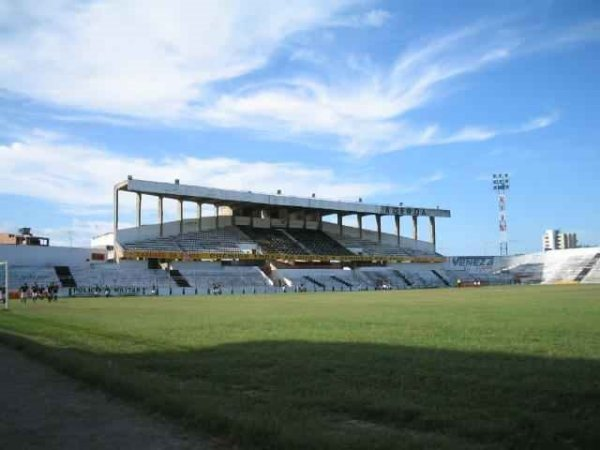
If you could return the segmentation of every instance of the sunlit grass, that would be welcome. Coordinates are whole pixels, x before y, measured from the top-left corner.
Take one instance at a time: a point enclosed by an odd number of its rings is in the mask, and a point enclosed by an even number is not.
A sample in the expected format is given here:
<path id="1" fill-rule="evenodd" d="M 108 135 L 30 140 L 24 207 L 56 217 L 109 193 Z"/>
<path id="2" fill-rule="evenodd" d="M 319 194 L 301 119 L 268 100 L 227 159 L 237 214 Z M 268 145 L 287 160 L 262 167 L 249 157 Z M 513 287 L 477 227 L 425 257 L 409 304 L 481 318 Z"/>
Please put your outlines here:
<path id="1" fill-rule="evenodd" d="M 72 299 L 53 304 L 13 304 L 11 311 L 0 315 L 3 339 L 69 373 L 177 419 L 245 446 L 276 448 L 591 448 L 600 435 L 595 424 L 600 418 L 600 287 L 583 285 L 318 294 L 282 294 L 266 296 L 96 299 Z"/>

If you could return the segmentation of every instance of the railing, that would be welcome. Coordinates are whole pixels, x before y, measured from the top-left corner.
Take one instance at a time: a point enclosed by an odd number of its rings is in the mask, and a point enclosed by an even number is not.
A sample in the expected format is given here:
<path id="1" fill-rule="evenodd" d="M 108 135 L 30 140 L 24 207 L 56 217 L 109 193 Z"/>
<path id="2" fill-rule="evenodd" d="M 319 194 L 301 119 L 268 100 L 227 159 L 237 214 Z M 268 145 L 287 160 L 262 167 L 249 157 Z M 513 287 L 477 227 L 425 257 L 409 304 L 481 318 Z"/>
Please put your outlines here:
<path id="1" fill-rule="evenodd" d="M 203 252 L 163 251 L 123 249 L 121 255 L 121 259 L 128 260 L 156 258 L 166 260 L 193 261 L 208 261 L 230 260 L 253 261 L 268 260 L 314 262 L 329 262 L 333 261 L 346 262 L 397 263 L 441 263 L 445 261 L 445 258 L 436 256 L 401 256 L 379 255 L 302 255 L 278 253 L 255 254 L 243 253 Z"/>

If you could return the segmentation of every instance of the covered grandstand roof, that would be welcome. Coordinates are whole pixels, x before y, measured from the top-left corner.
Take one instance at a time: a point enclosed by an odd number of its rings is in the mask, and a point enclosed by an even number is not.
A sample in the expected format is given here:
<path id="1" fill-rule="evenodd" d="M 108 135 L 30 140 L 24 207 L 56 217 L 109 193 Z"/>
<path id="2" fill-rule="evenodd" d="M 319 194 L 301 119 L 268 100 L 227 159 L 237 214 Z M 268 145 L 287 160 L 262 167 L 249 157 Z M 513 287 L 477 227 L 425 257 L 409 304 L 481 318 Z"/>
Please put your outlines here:
<path id="1" fill-rule="evenodd" d="M 208 203 L 236 207 L 278 207 L 294 209 L 312 209 L 326 214 L 343 213 L 349 214 L 415 216 L 444 217 L 450 217 L 450 211 L 445 209 L 408 206 L 381 205 L 358 202 L 352 202 L 299 197 L 293 196 L 247 192 L 181 184 L 130 179 L 116 185 L 116 190 L 138 193 L 194 202 Z"/>

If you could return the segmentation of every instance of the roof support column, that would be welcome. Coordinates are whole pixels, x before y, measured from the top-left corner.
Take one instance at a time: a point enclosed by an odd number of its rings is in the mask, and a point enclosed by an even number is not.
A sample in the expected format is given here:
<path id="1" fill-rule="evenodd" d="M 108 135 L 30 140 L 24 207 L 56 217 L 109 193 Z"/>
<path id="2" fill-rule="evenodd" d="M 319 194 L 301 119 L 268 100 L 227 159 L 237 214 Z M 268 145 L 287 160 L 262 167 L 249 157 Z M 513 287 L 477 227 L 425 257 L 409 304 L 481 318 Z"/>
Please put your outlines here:
<path id="1" fill-rule="evenodd" d="M 115 187 L 114 192 L 114 199 L 113 203 L 114 203 L 114 212 L 113 223 L 114 235 L 115 243 L 117 240 L 117 236 L 119 224 L 119 193 L 120 189 L 117 187 Z"/>
<path id="2" fill-rule="evenodd" d="M 397 239 L 397 243 L 399 247 L 401 244 L 401 221 L 400 223 L 401 216 L 399 215 L 395 215 L 395 224 Z"/>
<path id="3" fill-rule="evenodd" d="M 307 214 L 306 210 L 303 210 L 303 229 L 307 230 Z"/>
<path id="4" fill-rule="evenodd" d="M 363 215 L 359 213 L 358 215 L 357 213 L 357 219 L 359 231 L 359 238 L 362 239 L 363 237 Z"/>
<path id="5" fill-rule="evenodd" d="M 418 216 L 414 215 L 412 216 L 413 224 L 413 238 L 414 240 L 418 240 Z"/>
<path id="6" fill-rule="evenodd" d="M 158 209 L 159 229 L 159 234 L 162 238 L 163 235 L 164 223 L 164 201 L 163 196 L 158 195 Z"/>
<path id="7" fill-rule="evenodd" d="M 142 194 L 138 192 L 137 194 L 136 192 L 136 226 L 141 228 L 142 222 L 141 218 L 142 214 Z"/>
<path id="8" fill-rule="evenodd" d="M 378 238 L 378 242 L 381 243 L 382 241 L 382 236 L 381 217 L 383 217 L 379 214 L 378 214 L 374 217 L 376 217 L 377 231 Z"/>
<path id="9" fill-rule="evenodd" d="M 436 224 L 434 215 L 429 217 L 430 222 L 431 240 L 431 244 L 432 242 L 434 253 L 436 249 Z"/>
<path id="10" fill-rule="evenodd" d="M 318 214 L 318 230 L 321 231 L 323 230 L 323 215 L 320 211 Z"/>
<path id="11" fill-rule="evenodd" d="M 197 231 L 200 232 L 202 231 L 202 204 L 201 202 L 197 202 Z"/>
<path id="12" fill-rule="evenodd" d="M 219 206 L 216 204 L 214 205 L 215 209 L 215 229 L 218 229 L 219 227 L 219 217 L 220 219 L 219 212 Z"/>
<path id="13" fill-rule="evenodd" d="M 338 213 L 338 231 L 340 236 L 343 236 L 343 218 L 344 216 L 340 213 Z"/>
<path id="14" fill-rule="evenodd" d="M 179 234 L 183 234 L 184 228 L 184 210 L 183 199 L 178 199 L 178 208 L 179 228 Z"/>

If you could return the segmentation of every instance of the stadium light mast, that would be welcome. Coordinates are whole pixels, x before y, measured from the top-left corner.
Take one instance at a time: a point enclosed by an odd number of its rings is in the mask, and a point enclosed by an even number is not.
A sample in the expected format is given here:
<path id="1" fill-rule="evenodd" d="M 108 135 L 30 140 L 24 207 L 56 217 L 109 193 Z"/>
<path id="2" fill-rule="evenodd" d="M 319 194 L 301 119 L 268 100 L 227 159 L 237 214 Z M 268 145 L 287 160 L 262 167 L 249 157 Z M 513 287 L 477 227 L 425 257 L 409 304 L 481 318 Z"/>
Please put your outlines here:
<path id="1" fill-rule="evenodd" d="M 510 183 L 509 174 L 493 174 L 492 179 L 493 190 L 497 192 L 499 213 L 498 217 L 499 221 L 499 240 L 500 256 L 508 255 L 508 241 L 507 230 L 506 207 L 507 192 L 510 188 Z"/>

